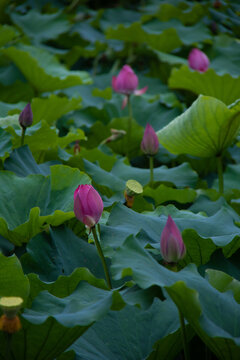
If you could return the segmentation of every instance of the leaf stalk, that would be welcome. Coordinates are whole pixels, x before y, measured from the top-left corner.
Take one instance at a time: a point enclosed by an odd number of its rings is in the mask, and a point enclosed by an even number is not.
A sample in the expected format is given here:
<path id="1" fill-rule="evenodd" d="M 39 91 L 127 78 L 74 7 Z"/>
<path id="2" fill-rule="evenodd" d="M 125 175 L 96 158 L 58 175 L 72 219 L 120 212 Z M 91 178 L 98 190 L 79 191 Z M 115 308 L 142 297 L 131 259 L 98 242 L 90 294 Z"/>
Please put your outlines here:
<path id="1" fill-rule="evenodd" d="M 97 248 L 100 259 L 101 259 L 104 270 L 105 275 L 109 289 L 112 289 L 111 281 L 109 273 L 105 259 L 100 243 L 98 239 L 97 231 L 95 226 L 94 225 L 91 229 L 92 231 L 95 243 L 95 244 Z"/>

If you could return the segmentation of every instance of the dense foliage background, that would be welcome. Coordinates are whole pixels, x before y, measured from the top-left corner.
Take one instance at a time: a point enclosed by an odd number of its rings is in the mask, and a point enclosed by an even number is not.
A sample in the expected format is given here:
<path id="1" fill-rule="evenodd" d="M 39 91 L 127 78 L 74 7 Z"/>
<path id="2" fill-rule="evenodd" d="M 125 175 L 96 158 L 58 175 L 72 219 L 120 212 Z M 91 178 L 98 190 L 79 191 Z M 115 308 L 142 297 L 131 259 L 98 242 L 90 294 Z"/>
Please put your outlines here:
<path id="1" fill-rule="evenodd" d="M 178 312 L 178 307 L 185 316 L 191 359 L 240 359 L 240 230 L 240 155 L 239 151 L 240 99 L 240 6 L 239 1 L 111 1 L 16 1 L 0 0 L 0 212 L 0 296 L 21 296 L 24 300 L 21 316 L 22 329 L 10 337 L 0 331 L 0 359 L 27 359 L 128 360 L 181 359 L 182 342 Z M 93 242 L 92 234 L 75 218 L 73 210 L 73 194 L 78 185 L 91 183 L 103 198 L 105 208 L 100 222 L 102 247 L 112 276 L 114 289 L 108 290 L 100 260 Z M 125 137 L 107 143 L 112 128 L 127 130 L 128 108 L 121 109 L 123 96 L 112 91 L 111 82 L 125 63 L 133 68 L 139 79 L 139 88 L 149 86 L 145 94 L 131 97 L 133 116 L 131 144 Z M 180 263 L 181 270 L 175 273 L 164 266 L 160 250 L 160 236 L 169 214 L 181 230 L 188 254 Z M 160 146 L 154 161 L 154 185 L 149 187 L 148 157 L 141 152 L 140 145 L 147 122 L 151 124 L 159 136 Z M 189 52 L 195 47 L 202 49 L 210 59 L 210 67 L 204 74 L 190 69 L 187 60 Z M 132 209 L 124 206 L 125 182 L 130 179 L 138 180 L 144 188 L 142 194 L 136 197 Z M 21 129 L 18 116 L 27 103 L 31 103 L 34 124 L 26 130 L 25 145 L 21 147 Z M 218 174 L 223 165 L 224 193 L 219 192 Z M 127 145 L 130 150 L 129 158 L 125 157 Z"/>

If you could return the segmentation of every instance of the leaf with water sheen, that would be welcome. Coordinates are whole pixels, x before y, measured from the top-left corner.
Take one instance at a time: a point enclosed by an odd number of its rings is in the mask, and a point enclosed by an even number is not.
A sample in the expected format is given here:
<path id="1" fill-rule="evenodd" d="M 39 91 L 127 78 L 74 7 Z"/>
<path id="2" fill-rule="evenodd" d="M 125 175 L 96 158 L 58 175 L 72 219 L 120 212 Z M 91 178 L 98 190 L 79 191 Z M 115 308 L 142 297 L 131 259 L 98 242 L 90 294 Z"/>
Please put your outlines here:
<path id="1" fill-rule="evenodd" d="M 236 136 L 240 126 L 240 107 L 238 102 L 233 107 L 229 108 L 221 101 L 211 97 L 205 96 L 199 96 L 199 98 L 181 115 L 176 118 L 168 125 L 159 131 L 158 134 L 159 141 L 166 149 L 175 154 L 187 154 L 202 157 L 208 157 L 220 155 L 232 142 Z"/>

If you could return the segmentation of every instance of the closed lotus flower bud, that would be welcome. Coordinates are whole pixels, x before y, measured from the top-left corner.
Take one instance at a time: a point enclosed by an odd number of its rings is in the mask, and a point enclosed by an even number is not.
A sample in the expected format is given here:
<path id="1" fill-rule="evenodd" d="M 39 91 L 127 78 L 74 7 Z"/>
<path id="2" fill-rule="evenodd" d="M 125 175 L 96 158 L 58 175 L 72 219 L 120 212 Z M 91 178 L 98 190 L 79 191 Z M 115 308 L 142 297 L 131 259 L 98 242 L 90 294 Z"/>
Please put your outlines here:
<path id="1" fill-rule="evenodd" d="M 103 211 L 103 203 L 101 198 L 98 192 L 94 189 L 92 185 L 84 184 L 86 185 L 79 185 L 77 189 L 75 190 L 74 195 L 74 212 L 76 217 L 87 226 L 91 228 L 96 225 L 99 221 Z"/>
<path id="2" fill-rule="evenodd" d="M 33 119 L 33 115 L 32 111 L 31 106 L 30 104 L 27 104 L 20 114 L 19 119 L 19 121 L 20 125 L 24 128 L 26 128 L 32 125 Z"/>
<path id="3" fill-rule="evenodd" d="M 129 65 L 124 65 L 117 77 L 113 76 L 112 79 L 112 86 L 113 88 L 116 92 L 128 95 L 134 92 L 138 86 L 138 78 L 132 69 Z"/>
<path id="4" fill-rule="evenodd" d="M 137 76 L 129 65 L 124 65 L 122 69 L 120 71 L 117 77 L 113 76 L 112 79 L 112 88 L 113 88 L 115 92 L 120 93 L 126 95 L 126 96 L 123 101 L 122 108 L 124 108 L 127 104 L 128 100 L 128 96 L 131 94 L 138 95 L 136 96 L 141 95 L 147 91 L 147 86 L 141 89 L 137 90 L 138 84 L 138 78 Z"/>
<path id="5" fill-rule="evenodd" d="M 192 49 L 188 57 L 188 61 L 189 67 L 200 72 L 206 72 L 209 66 L 209 60 L 206 54 L 200 50 L 196 48 Z"/>
<path id="6" fill-rule="evenodd" d="M 167 222 L 162 232 L 161 237 L 160 243 L 161 253 L 164 260 L 168 263 L 176 263 L 182 259 L 183 259 L 186 253 L 186 248 L 184 243 L 182 239 L 181 233 L 177 226 L 171 217 L 172 216 L 168 216 Z"/>
<path id="7" fill-rule="evenodd" d="M 152 127 L 149 123 L 147 123 L 144 134 L 141 144 L 141 149 L 145 154 L 153 156 L 154 155 L 158 152 L 159 145 L 159 141 L 156 133 Z"/>

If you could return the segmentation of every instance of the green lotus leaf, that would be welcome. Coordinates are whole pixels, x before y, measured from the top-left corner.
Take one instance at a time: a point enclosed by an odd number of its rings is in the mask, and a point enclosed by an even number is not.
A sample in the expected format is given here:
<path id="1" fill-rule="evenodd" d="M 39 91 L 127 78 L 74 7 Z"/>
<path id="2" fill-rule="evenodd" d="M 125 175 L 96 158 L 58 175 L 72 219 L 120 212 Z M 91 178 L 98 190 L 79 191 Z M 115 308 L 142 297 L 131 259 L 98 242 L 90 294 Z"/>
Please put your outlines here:
<path id="1" fill-rule="evenodd" d="M 199 98 L 181 115 L 176 118 L 168 125 L 159 131 L 158 134 L 159 141 L 166 149 L 175 154 L 187 154 L 200 157 L 208 157 L 221 155 L 224 150 L 232 143 L 238 132 L 240 125 L 240 108 L 239 103 L 237 103 L 229 109 L 222 101 L 206 96 L 199 96 Z"/>
<path id="2" fill-rule="evenodd" d="M 74 141 L 86 139 L 84 133 L 81 129 L 74 129 L 68 132 L 66 136 L 59 137 L 56 127 L 51 126 L 44 120 L 38 122 L 30 127 L 26 129 L 24 141 L 25 144 L 28 145 L 35 158 L 39 161 L 41 161 L 40 152 L 43 152 L 43 156 L 47 150 L 56 150 L 57 152 L 58 147 L 64 148 Z M 21 138 L 22 130 L 19 124 L 19 115 L 14 115 L 12 116 L 8 116 L 4 118 L 0 118 L 0 126 L 12 135 L 13 139 L 12 138 L 13 147 L 19 147 L 21 143 Z M 47 118 L 51 123 L 51 121 L 47 116 Z"/>
<path id="3" fill-rule="evenodd" d="M 55 282 L 48 283 L 41 281 L 37 275 L 33 273 L 28 275 L 29 283 L 30 281 L 31 292 L 29 296 L 29 302 L 33 300 L 40 292 L 46 290 L 53 295 L 62 298 L 68 296 L 73 293 L 73 292 L 81 281 L 87 281 L 90 285 L 107 290 L 108 288 L 105 281 L 102 279 L 98 279 L 92 275 L 90 271 L 86 268 L 76 268 L 71 275 L 67 276 L 60 275 Z"/>
<path id="4" fill-rule="evenodd" d="M 162 184 L 156 188 L 152 189 L 154 188 L 146 187 L 144 190 L 144 196 L 148 196 L 154 199 L 156 207 L 157 206 L 168 201 L 175 201 L 181 203 L 190 203 L 194 201 L 196 197 L 197 194 L 195 190 L 187 188 L 188 189 L 176 189 L 168 187 Z"/>
<path id="5" fill-rule="evenodd" d="M 157 181 L 169 183 L 174 184 L 175 186 L 180 188 L 188 186 L 193 187 L 196 185 L 197 179 L 197 173 L 192 169 L 188 163 L 182 163 L 182 164 L 173 168 L 168 168 L 164 165 L 154 169 L 154 180 Z M 136 180 L 143 185 L 147 185 L 149 182 L 149 169 L 143 169 L 130 166 L 125 164 L 123 160 L 118 160 L 114 165 L 111 172 L 114 175 L 125 181 L 132 179 Z"/>
<path id="6" fill-rule="evenodd" d="M 52 162 L 40 164 L 37 164 L 32 154 L 27 145 L 25 145 L 19 148 L 15 149 L 14 149 L 10 156 L 5 160 L 4 165 L 4 169 L 7 170 L 14 172 L 17 176 L 24 177 L 28 175 L 35 174 L 50 175 L 50 166 L 54 164 L 56 164 L 56 162 L 50 163 Z"/>
<path id="7" fill-rule="evenodd" d="M 234 295 L 235 300 L 239 303 L 240 303 L 240 282 L 222 271 L 212 269 L 208 269 L 207 268 L 206 273 L 208 277 L 208 280 L 212 286 L 221 292 L 232 291 Z"/>
<path id="8" fill-rule="evenodd" d="M 65 289 L 62 285 L 59 289 L 58 284 L 72 284 L 83 276 L 87 275 L 91 284 L 98 287 L 93 281 L 94 276 L 103 279 L 104 273 L 100 259 L 97 252 L 96 247 L 80 237 L 76 236 L 67 226 L 60 226 L 56 228 L 50 228 L 34 237 L 27 245 L 27 253 L 21 257 L 21 262 L 25 273 L 30 273 L 30 279 L 34 276 L 33 273 L 39 275 L 41 281 L 52 282 L 44 285 L 45 289 L 60 297 L 69 292 L 73 285 L 67 286 Z M 39 289 L 39 281 L 34 278 L 35 288 Z M 35 297 L 34 296 L 31 288 L 31 297 Z M 88 268 L 84 270 L 78 268 Z M 84 232 L 84 224 L 82 228 Z"/>
<path id="9" fill-rule="evenodd" d="M 173 69 L 170 77 L 168 82 L 171 89 L 180 89 L 192 91 L 196 94 L 200 94 L 210 96 L 220 100 L 226 104 L 229 105 L 236 101 L 239 97 L 240 87 L 240 77 L 233 77 L 229 74 L 219 75 L 212 69 L 208 69 L 206 72 L 202 73 L 195 71 L 191 70 L 188 66 L 183 66 L 179 69 Z"/>
<path id="10" fill-rule="evenodd" d="M 170 52 L 177 47 L 181 46 L 181 41 L 178 36 L 176 30 L 173 28 L 169 28 L 164 31 L 151 31 L 151 29 L 145 29 L 139 22 L 135 22 L 128 26 L 125 26 L 121 24 L 114 28 L 107 28 L 106 33 L 106 37 L 109 39 L 114 39 L 139 43 L 147 43 L 151 47 L 158 50 L 166 52 Z"/>
<path id="11" fill-rule="evenodd" d="M 0 129 L 0 157 L 4 157 L 8 155 L 11 151 L 12 147 L 11 135 L 5 131 L 1 128 Z"/>
<path id="12" fill-rule="evenodd" d="M 101 225 L 101 236 L 104 249 L 110 255 L 116 247 L 121 246 L 127 237 L 132 234 L 137 235 L 141 230 L 145 231 L 146 235 L 142 240 L 142 246 L 149 246 L 155 249 L 159 249 L 160 245 L 160 239 L 162 231 L 167 221 L 167 216 L 171 215 L 182 233 L 187 245 L 189 242 L 189 257 L 187 262 L 192 261 L 201 264 L 208 261 L 211 255 L 217 247 L 224 247 L 231 243 L 235 238 L 239 240 L 239 228 L 234 223 L 234 219 L 231 211 L 223 206 L 218 212 L 213 215 L 208 217 L 201 214 L 195 214 L 189 211 L 179 210 L 172 205 L 164 206 L 160 206 L 154 211 L 150 211 L 142 213 L 138 213 L 131 210 L 121 204 L 117 204 L 112 209 L 106 225 Z"/>
<path id="13" fill-rule="evenodd" d="M 34 96 L 34 91 L 30 84 L 26 82 L 23 82 L 17 79 L 14 83 L 10 84 L 2 85 L 1 83 L 0 92 L 0 100 L 6 103 L 11 103 L 13 104 L 23 102 L 30 102 L 31 100 Z M 6 116 L 7 114 L 2 112 L 1 116 Z M 18 106 L 14 106 L 14 108 L 19 108 Z M 24 104 L 21 108 L 24 108 L 25 103 Z"/>
<path id="14" fill-rule="evenodd" d="M 28 242 L 30 238 L 41 232 L 44 224 L 50 224 L 57 226 L 74 217 L 73 208 L 73 193 L 79 184 L 85 184 L 90 182 L 89 178 L 86 174 L 82 173 L 78 170 L 62 165 L 56 165 L 51 167 L 51 175 L 46 177 L 42 175 L 30 175 L 26 177 L 19 177 L 12 173 L 7 171 L 2 171 L 0 181 L 2 188 L 2 200 L 0 206 L 0 234 L 7 239 L 17 245 L 20 245 L 24 242 Z M 9 194 L 11 194 L 11 202 L 9 202 Z"/>
<path id="15" fill-rule="evenodd" d="M 204 5 L 197 3 L 184 2 L 184 6 L 182 7 L 181 8 L 181 3 L 171 4 L 173 3 L 162 3 L 159 7 L 159 9 L 156 14 L 157 18 L 161 21 L 168 21 L 173 18 L 181 20 L 182 23 L 189 25 L 196 23 L 205 13 Z"/>
<path id="16" fill-rule="evenodd" d="M 182 345 L 177 308 L 169 299 L 163 302 L 155 298 L 154 302 L 150 308 L 146 310 L 140 309 L 138 307 L 127 305 L 121 312 L 115 312 L 111 311 L 106 317 L 95 324 L 80 338 L 70 347 L 75 350 L 77 356 L 83 360 L 93 359 L 106 360 L 114 360 L 149 359 L 174 359 L 181 349 Z M 134 349 L 134 358 L 132 353 L 129 349 Z M 138 329 L 136 332 L 136 324 L 138 324 Z M 106 342 L 109 344 L 106 348 Z M 147 337 L 144 335 L 148 333 Z"/>
<path id="17" fill-rule="evenodd" d="M 4 46 L 6 44 L 18 36 L 19 33 L 18 33 L 17 29 L 11 26 L 7 25 L 0 25 L 0 47 Z"/>
<path id="18" fill-rule="evenodd" d="M 54 359 L 64 351 L 97 320 L 106 315 L 111 308 L 121 309 L 124 305 L 123 301 L 117 292 L 100 289 L 92 286 L 85 282 L 81 282 L 72 294 L 64 298 L 59 298 L 52 295 L 45 291 L 41 292 L 35 299 L 30 310 L 26 308 L 21 317 L 22 329 L 13 336 L 12 343 L 12 351 L 14 358 L 23 359 L 25 357 L 29 359 L 48 360 Z M 0 332 L 1 349 L 0 350 L 1 358 L 5 356 L 8 344 L 4 333 Z"/>
<path id="19" fill-rule="evenodd" d="M 50 125 L 54 124 L 56 120 L 57 120 L 62 116 L 66 114 L 71 111 L 81 108 L 81 98 L 75 98 L 69 99 L 66 97 L 62 97 L 52 94 L 47 98 L 33 98 L 31 105 L 33 113 L 33 124 L 34 124 L 42 120 L 44 120 Z"/>
<path id="20" fill-rule="evenodd" d="M 83 71 L 68 71 L 55 57 L 45 50 L 27 45 L 18 45 L 18 47 L 10 47 L 1 51 L 11 60 L 12 60 L 25 76 L 37 93 L 40 93 L 82 84 L 86 84 L 90 83 L 90 79 L 87 73 Z"/>
<path id="21" fill-rule="evenodd" d="M 164 22 L 159 22 L 159 20 L 154 19 L 149 22 L 142 24 L 139 22 L 135 22 L 128 26 L 125 26 L 121 24 L 113 28 L 110 27 L 106 29 L 106 37 L 110 39 L 116 39 L 126 41 L 128 42 L 145 43 L 152 48 L 167 53 L 179 47 L 183 44 L 190 45 L 198 41 L 203 41 L 211 38 L 210 32 L 204 24 L 198 23 L 193 26 L 185 26 L 178 20 L 174 19 Z"/>
<path id="22" fill-rule="evenodd" d="M 224 293 L 220 292 L 210 285 L 210 283 L 199 274 L 195 265 L 190 265 L 177 273 L 169 270 L 157 263 L 149 253 L 143 249 L 137 240 L 130 236 L 125 242 L 122 247 L 117 250 L 112 260 L 112 273 L 116 279 L 129 275 L 141 288 L 145 289 L 154 285 L 166 288 L 171 297 L 195 331 L 217 357 L 222 360 L 230 358 L 238 360 L 240 352 L 239 348 L 240 340 L 240 328 L 238 320 L 238 315 L 240 312 L 239 304 L 235 301 L 232 294 L 228 292 Z"/>
<path id="23" fill-rule="evenodd" d="M 42 14 L 36 10 L 33 9 L 22 15 L 12 11 L 10 14 L 12 21 L 22 29 L 25 34 L 32 38 L 34 42 L 41 42 L 57 38 L 61 34 L 67 31 L 71 26 L 70 22 L 68 21 L 66 16 L 63 15 L 61 11 L 51 14 Z"/>
<path id="24" fill-rule="evenodd" d="M 28 297 L 30 288 L 28 279 L 26 275 L 24 275 L 21 264 L 16 255 L 13 255 L 9 257 L 5 257 L 4 255 L 0 254 L 0 297 L 16 296 L 22 298 L 26 302 Z"/>

